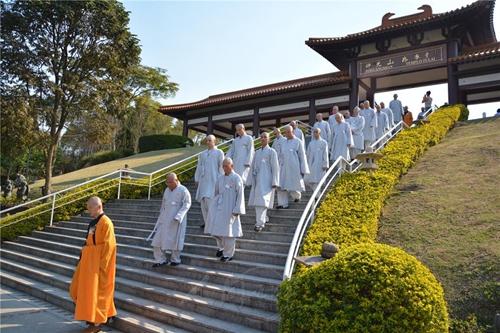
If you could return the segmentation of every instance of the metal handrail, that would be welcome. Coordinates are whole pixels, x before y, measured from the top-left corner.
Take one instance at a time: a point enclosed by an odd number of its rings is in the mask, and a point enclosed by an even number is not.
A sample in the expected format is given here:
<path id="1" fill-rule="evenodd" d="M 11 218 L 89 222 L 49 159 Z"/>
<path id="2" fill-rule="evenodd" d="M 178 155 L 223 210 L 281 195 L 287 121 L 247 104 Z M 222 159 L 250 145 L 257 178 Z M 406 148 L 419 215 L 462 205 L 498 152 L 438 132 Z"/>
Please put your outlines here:
<path id="1" fill-rule="evenodd" d="M 120 169 L 112 172 L 72 186 L 70 187 L 21 204 L 0 211 L 0 217 L 6 217 L 5 214 L 9 212 L 35 203 L 44 202 L 41 204 L 50 204 L 45 200 L 51 199 L 51 207 L 50 226 L 52 226 L 54 217 L 54 213 L 56 209 L 66 205 L 75 201 L 66 202 L 62 205 L 56 206 L 57 197 L 72 190 L 105 178 L 112 177 L 105 183 L 100 183 L 92 187 L 84 189 L 76 193 L 70 193 L 73 195 L 81 193 L 113 181 L 118 180 L 116 184 L 104 189 L 95 190 L 93 193 L 98 193 L 113 187 L 118 186 L 117 199 L 120 199 L 123 174 L 131 175 L 140 175 L 145 177 L 138 177 L 133 180 L 146 180 L 149 178 L 148 184 L 130 183 L 128 185 L 148 187 L 148 201 L 151 197 L 151 188 L 163 182 L 162 181 L 154 182 L 154 181 L 164 176 L 163 171 L 173 172 L 183 168 L 182 172 L 177 174 L 180 175 L 195 169 L 197 160 L 202 151 L 189 156 L 174 163 L 150 173 L 136 171 L 128 169 Z M 24 216 L 20 219 L 5 225 L 0 225 L 0 229 L 7 226 L 20 222 L 30 217 L 36 216 L 49 211 L 48 209 L 41 212 L 37 212 L 33 215 Z M 229 146 L 234 142 L 234 138 L 216 145 L 217 149 L 225 146 Z M 260 138 L 253 138 L 254 145 L 258 146 L 260 142 Z M 297 121 L 298 124 L 308 129 L 309 125 L 301 122 Z M 30 208 L 34 209 L 42 205 L 38 205 Z M 275 134 L 271 133 L 270 137 L 273 138 Z M 278 128 L 281 130 L 285 125 Z M 19 213 L 26 213 L 24 211 Z"/>
<path id="2" fill-rule="evenodd" d="M 300 249 L 305 232 L 314 218 L 315 210 L 324 197 L 332 183 L 341 175 L 345 172 L 356 172 L 361 166 L 361 162 L 355 159 L 348 161 L 341 155 L 330 167 L 318 184 L 307 204 L 296 228 L 288 253 L 282 279 L 285 280 L 291 278 L 295 264 L 295 259 Z M 390 129 L 380 138 L 370 145 L 376 152 L 383 147 L 399 133 L 404 128 L 401 120 Z"/>

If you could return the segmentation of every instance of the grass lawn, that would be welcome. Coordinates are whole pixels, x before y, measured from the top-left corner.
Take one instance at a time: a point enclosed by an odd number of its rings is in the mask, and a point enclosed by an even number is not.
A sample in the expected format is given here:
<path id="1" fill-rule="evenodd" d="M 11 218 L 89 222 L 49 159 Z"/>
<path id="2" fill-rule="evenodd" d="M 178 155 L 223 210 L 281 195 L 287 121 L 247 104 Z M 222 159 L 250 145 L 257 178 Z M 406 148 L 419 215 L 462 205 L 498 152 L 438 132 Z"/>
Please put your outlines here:
<path id="1" fill-rule="evenodd" d="M 114 171 L 124 167 L 126 163 L 129 167 L 137 171 L 146 172 L 152 172 L 198 152 L 204 149 L 203 147 L 188 147 L 183 148 L 153 151 L 135 155 L 96 165 L 58 176 L 53 178 L 53 191 L 61 190 L 68 187 Z M 30 191 L 35 198 L 40 195 L 44 180 L 39 180 L 32 184 Z"/>
<path id="2" fill-rule="evenodd" d="M 492 325 L 495 313 L 500 309 L 500 184 L 499 180 L 500 168 L 500 119 L 495 120 L 470 122 L 457 125 L 439 145 L 430 148 L 407 175 L 403 176 L 393 195 L 385 205 L 378 235 L 380 242 L 397 246 L 414 255 L 427 265 L 443 285 L 451 317 L 463 319 L 470 313 L 475 313 L 482 325 Z"/>

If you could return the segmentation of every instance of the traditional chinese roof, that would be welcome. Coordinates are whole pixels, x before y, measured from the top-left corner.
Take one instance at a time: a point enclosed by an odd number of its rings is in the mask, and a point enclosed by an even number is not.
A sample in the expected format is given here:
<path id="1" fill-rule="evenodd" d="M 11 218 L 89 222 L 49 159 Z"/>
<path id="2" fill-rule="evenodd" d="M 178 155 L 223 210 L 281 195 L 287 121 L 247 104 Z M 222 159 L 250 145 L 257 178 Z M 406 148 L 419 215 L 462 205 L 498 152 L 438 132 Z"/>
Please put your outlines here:
<path id="1" fill-rule="evenodd" d="M 449 28 L 451 33 L 459 37 L 466 36 L 465 32 L 469 32 L 472 40 L 473 44 L 478 45 L 496 42 L 496 38 L 493 26 L 493 13 L 495 1 L 480 0 L 468 5 L 448 12 L 433 14 L 430 6 L 425 5 L 419 8 L 424 11 L 419 13 L 391 19 L 394 14 L 390 13 L 385 14 L 383 18 L 380 26 L 361 32 L 352 34 L 342 37 L 314 38 L 309 38 L 305 43 L 326 58 L 340 69 L 346 69 L 350 57 L 346 51 L 361 44 L 372 42 L 385 38 L 390 38 L 403 35 L 412 32 L 420 32 L 424 29 L 428 29 Z M 469 40 L 464 38 L 465 45 L 468 46 Z"/>
<path id="2" fill-rule="evenodd" d="M 258 97 L 269 96 L 311 88 L 322 87 L 349 80 L 348 74 L 344 72 L 329 73 L 270 84 L 247 89 L 220 94 L 210 96 L 202 100 L 196 102 L 172 105 L 161 106 L 159 111 L 163 113 L 199 109 L 210 106 L 251 99 Z"/>
<path id="3" fill-rule="evenodd" d="M 483 60 L 500 57 L 500 42 L 495 42 L 497 43 L 492 43 L 465 50 L 463 54 L 459 56 L 449 59 L 449 62 L 456 63 L 463 63 Z"/>

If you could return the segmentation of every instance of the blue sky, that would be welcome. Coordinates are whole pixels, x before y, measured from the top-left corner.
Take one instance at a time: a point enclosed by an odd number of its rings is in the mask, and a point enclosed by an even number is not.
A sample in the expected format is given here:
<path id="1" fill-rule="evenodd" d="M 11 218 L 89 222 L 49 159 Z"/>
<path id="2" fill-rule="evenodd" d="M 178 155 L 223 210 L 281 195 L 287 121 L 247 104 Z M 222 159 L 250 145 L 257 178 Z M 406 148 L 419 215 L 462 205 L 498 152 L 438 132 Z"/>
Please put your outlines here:
<path id="1" fill-rule="evenodd" d="M 338 70 L 334 66 L 303 43 L 310 37 L 326 37 L 341 36 L 369 29 L 379 25 L 383 15 L 390 10 L 398 16 L 416 13 L 418 7 L 424 3 L 431 5 L 435 13 L 452 10 L 472 2 L 459 0 L 403 1 L 286 1 L 269 2 L 261 1 L 223 1 L 219 2 L 205 1 L 123 1 L 130 14 L 130 29 L 141 40 L 143 64 L 167 69 L 172 80 L 181 86 L 176 97 L 161 101 L 166 105 L 196 101 L 214 94 Z M 416 105 L 410 109 L 418 109 L 421 92 L 408 93 L 408 104 Z M 434 93 L 437 101 L 447 90 L 437 86 Z M 500 32 L 500 18 L 498 8 L 495 12 L 495 29 Z"/>

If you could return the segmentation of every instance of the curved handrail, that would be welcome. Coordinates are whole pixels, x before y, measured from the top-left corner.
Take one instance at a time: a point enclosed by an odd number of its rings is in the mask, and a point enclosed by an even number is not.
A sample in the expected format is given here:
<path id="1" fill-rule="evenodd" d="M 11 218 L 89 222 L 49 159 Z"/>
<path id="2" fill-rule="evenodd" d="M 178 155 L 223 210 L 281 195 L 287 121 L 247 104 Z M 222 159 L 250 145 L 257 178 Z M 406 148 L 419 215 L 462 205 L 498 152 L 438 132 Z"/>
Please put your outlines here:
<path id="1" fill-rule="evenodd" d="M 282 279 L 285 280 L 291 277 L 295 264 L 295 259 L 300 249 L 303 239 L 304 234 L 314 217 L 315 210 L 324 197 L 331 184 L 344 172 L 356 172 L 361 166 L 360 161 L 354 159 L 349 162 L 344 157 L 340 156 L 330 167 L 318 184 L 307 204 L 296 228 L 288 253 Z M 402 120 L 390 129 L 380 138 L 370 145 L 376 152 L 383 147 L 399 133 L 404 128 Z"/>

